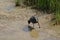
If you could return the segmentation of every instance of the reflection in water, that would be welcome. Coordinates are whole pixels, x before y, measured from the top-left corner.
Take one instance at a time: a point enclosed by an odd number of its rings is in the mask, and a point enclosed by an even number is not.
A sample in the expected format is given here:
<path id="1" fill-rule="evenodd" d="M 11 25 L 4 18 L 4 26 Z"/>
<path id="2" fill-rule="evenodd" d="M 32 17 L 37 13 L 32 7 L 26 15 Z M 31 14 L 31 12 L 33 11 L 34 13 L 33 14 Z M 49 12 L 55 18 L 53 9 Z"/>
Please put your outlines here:
<path id="1" fill-rule="evenodd" d="M 31 38 L 32 37 L 36 38 L 39 37 L 39 34 L 37 30 L 33 29 L 32 31 L 30 31 Z"/>
<path id="2" fill-rule="evenodd" d="M 29 30 L 28 25 L 26 25 L 23 29 L 23 31 L 28 32 Z"/>
<path id="3" fill-rule="evenodd" d="M 37 38 L 39 35 L 38 31 L 33 28 L 33 27 L 26 25 L 23 29 L 23 31 L 28 32 L 29 32 L 31 37 Z"/>
<path id="4" fill-rule="evenodd" d="M 30 26 L 26 25 L 23 29 L 23 31 L 28 32 L 28 31 L 32 31 L 34 28 Z"/>
<path id="5" fill-rule="evenodd" d="M 34 29 L 32 26 L 28 26 L 30 32 L 31 31 Z"/>

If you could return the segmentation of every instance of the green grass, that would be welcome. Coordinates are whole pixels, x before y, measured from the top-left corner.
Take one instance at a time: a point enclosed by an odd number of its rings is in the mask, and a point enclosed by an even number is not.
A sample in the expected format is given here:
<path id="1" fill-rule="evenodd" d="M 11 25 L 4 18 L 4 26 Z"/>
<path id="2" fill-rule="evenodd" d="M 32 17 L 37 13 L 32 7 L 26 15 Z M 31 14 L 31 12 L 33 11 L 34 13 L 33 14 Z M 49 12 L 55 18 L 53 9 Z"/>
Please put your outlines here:
<path id="1" fill-rule="evenodd" d="M 27 2 L 26 3 L 31 6 L 33 6 L 31 7 L 36 6 L 34 7 L 40 10 L 45 11 L 48 13 L 54 13 L 55 15 L 56 21 L 59 22 L 60 22 L 60 0 L 26 0 Z M 29 1 L 29 2 L 28 3 L 28 1 Z"/>
<path id="2" fill-rule="evenodd" d="M 20 0 L 16 0 L 16 6 L 20 6 Z"/>
<path id="3" fill-rule="evenodd" d="M 57 22 L 60 22 L 60 0 L 24 0 L 24 4 L 28 6 L 31 6 L 33 8 L 37 8 L 37 10 L 40 10 L 44 12 L 50 13 L 54 13 L 55 17 Z M 20 5 L 19 4 L 20 0 L 16 0 L 16 4 Z"/>

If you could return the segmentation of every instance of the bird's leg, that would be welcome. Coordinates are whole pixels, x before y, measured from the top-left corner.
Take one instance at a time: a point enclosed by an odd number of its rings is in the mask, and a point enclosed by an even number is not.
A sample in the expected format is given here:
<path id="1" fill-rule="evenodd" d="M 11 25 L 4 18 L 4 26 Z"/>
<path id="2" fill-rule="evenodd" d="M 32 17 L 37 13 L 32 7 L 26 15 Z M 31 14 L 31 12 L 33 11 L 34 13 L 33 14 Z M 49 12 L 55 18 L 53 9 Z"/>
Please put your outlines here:
<path id="1" fill-rule="evenodd" d="M 37 22 L 40 29 L 40 25 L 38 21 L 39 21 L 37 17 L 38 22 L 37 20 Z"/>
<path id="2" fill-rule="evenodd" d="M 33 29 L 34 27 L 34 22 L 33 24 Z"/>
<path id="3" fill-rule="evenodd" d="M 40 28 L 39 22 L 38 24 L 39 28 Z"/>

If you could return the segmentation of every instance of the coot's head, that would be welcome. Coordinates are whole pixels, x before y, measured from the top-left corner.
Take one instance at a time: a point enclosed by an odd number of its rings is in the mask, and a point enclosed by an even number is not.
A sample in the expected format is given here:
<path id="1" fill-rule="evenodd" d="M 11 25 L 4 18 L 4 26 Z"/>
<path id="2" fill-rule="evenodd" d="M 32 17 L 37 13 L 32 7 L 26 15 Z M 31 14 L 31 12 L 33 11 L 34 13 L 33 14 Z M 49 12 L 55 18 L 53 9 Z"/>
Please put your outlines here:
<path id="1" fill-rule="evenodd" d="M 30 20 L 28 20 L 28 24 L 30 24 Z"/>

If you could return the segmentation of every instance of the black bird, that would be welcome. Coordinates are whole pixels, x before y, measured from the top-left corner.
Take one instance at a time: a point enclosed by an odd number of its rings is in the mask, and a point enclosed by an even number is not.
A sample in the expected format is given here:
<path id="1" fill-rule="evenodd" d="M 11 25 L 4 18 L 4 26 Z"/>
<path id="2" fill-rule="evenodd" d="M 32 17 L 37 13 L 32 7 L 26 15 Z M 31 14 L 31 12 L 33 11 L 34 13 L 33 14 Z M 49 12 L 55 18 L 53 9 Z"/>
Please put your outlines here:
<path id="1" fill-rule="evenodd" d="M 37 23 L 38 23 L 39 29 L 40 27 L 40 26 L 38 22 L 38 21 L 35 16 L 34 16 L 30 17 L 30 19 L 28 21 L 28 26 L 31 22 L 33 25 L 34 28 L 34 24 Z"/>

